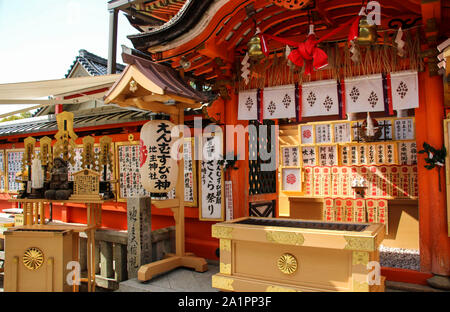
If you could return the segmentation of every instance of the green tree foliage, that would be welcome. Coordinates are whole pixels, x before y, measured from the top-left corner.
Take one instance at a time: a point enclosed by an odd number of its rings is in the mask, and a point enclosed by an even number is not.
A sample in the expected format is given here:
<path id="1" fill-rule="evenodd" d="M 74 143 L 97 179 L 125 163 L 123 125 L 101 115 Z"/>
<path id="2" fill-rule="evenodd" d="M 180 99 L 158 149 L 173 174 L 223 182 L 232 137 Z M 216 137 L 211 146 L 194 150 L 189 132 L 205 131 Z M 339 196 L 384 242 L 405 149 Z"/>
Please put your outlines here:
<path id="1" fill-rule="evenodd" d="M 25 112 L 23 113 L 19 113 L 21 114 L 14 115 L 1 119 L 0 122 L 5 122 L 10 121 L 23 119 L 32 117 L 31 113 L 29 112 Z"/>

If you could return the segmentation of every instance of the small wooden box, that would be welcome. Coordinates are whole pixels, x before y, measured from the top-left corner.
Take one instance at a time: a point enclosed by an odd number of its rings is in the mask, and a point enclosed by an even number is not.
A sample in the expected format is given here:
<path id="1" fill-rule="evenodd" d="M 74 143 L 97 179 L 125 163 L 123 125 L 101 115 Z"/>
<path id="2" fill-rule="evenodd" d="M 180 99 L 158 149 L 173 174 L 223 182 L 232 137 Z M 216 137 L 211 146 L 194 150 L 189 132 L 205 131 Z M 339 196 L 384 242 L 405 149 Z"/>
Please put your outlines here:
<path id="1" fill-rule="evenodd" d="M 57 230 L 49 228 L 37 229 L 24 227 L 11 229 L 5 232 L 5 257 L 4 280 L 4 288 L 5 292 L 67 292 L 72 290 L 71 286 L 67 284 L 66 280 L 67 276 L 70 271 L 66 269 L 67 264 L 73 259 L 77 259 L 78 255 L 73 255 L 73 242 L 77 242 L 77 234 L 70 230 Z"/>
<path id="2" fill-rule="evenodd" d="M 355 291 L 365 292 L 384 290 L 384 278 L 379 276 L 381 283 L 372 285 L 371 272 L 374 268 L 368 269 L 369 262 L 379 263 L 379 256 L 378 247 L 383 239 L 385 228 L 382 224 L 332 223 L 297 220 L 289 220 L 265 218 L 243 218 L 217 224 L 212 226 L 212 236 L 220 239 L 220 272 L 212 277 L 212 286 L 223 291 L 253 292 L 272 291 Z"/>

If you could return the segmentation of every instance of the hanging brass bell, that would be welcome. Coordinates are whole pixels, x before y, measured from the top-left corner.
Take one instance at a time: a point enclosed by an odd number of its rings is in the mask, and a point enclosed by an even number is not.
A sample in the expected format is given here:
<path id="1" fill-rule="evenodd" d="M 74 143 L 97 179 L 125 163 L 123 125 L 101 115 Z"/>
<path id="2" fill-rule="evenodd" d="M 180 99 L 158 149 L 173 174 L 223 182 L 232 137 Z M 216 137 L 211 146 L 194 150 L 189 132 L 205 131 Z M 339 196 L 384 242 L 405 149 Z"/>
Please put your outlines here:
<path id="1" fill-rule="evenodd" d="M 369 24 L 367 20 L 367 17 L 362 17 L 359 24 L 359 36 L 357 39 L 357 43 L 360 45 L 367 45 L 374 44 L 377 40 L 377 26 L 374 24 Z"/>
<path id="2" fill-rule="evenodd" d="M 258 60 L 262 59 L 264 56 L 262 49 L 260 36 L 256 35 L 250 39 L 250 40 L 247 45 L 249 49 L 248 52 L 248 54 L 251 59 Z"/>

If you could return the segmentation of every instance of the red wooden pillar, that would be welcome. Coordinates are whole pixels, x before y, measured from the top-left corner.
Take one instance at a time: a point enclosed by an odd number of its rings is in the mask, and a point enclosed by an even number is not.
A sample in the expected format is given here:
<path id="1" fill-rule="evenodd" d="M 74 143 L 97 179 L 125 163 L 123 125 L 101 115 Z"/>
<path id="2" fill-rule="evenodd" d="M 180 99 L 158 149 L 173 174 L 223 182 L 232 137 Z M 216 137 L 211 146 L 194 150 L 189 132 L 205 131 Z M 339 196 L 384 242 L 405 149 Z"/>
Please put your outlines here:
<path id="1" fill-rule="evenodd" d="M 438 174 L 437 169 L 429 170 L 424 168 L 426 156 L 421 154 L 418 158 L 419 190 L 419 219 L 421 270 L 427 272 L 431 272 L 435 274 L 450 276 L 450 239 L 448 235 L 446 212 L 445 177 L 445 171 L 441 168 L 441 192 L 439 191 Z M 415 111 L 416 119 L 416 128 L 418 149 L 421 150 L 424 142 L 428 143 L 432 146 L 439 149 L 443 147 L 443 133 L 444 105 L 442 78 L 441 76 L 430 77 L 428 69 L 424 72 L 419 74 L 419 87 L 420 107 Z"/>
<path id="2" fill-rule="evenodd" d="M 63 105 L 61 104 L 56 104 L 55 107 L 55 115 L 56 115 L 63 112 Z"/>

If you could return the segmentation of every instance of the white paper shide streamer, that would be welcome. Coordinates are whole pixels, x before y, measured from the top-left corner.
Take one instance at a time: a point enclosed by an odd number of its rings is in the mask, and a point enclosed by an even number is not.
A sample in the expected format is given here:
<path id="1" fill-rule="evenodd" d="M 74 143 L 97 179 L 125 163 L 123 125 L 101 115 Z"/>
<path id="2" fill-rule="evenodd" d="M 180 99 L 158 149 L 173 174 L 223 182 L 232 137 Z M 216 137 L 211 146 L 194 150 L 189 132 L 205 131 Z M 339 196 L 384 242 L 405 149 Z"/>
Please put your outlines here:
<path id="1" fill-rule="evenodd" d="M 249 78 L 250 72 L 249 67 L 250 69 L 250 65 L 248 61 L 249 61 L 249 56 L 247 52 L 246 54 L 242 62 L 241 61 L 242 68 L 242 72 L 241 76 L 245 81 L 246 86 L 249 82 Z"/>
<path id="2" fill-rule="evenodd" d="M 397 44 L 397 52 L 398 56 L 403 57 L 404 57 L 405 53 L 405 52 L 404 48 L 406 43 L 405 42 L 403 39 L 403 32 L 400 26 L 395 39 L 396 46 Z"/>

